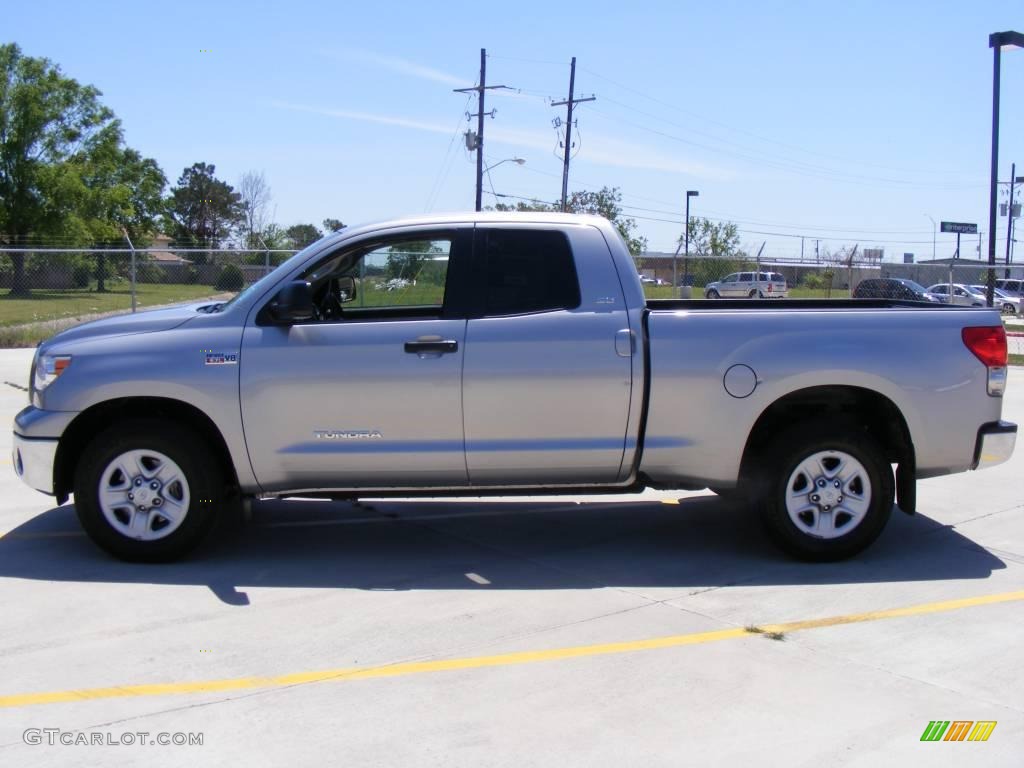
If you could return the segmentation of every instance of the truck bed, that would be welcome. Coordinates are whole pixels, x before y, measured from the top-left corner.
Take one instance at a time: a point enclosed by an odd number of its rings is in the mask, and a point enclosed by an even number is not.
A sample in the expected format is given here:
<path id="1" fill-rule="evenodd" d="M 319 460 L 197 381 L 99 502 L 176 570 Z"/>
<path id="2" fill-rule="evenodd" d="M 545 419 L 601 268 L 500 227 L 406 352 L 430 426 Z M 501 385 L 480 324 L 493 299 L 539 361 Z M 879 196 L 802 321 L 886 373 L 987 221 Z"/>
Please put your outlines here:
<path id="1" fill-rule="evenodd" d="M 846 298 L 824 299 L 788 299 L 720 299 L 716 300 L 696 299 L 652 299 L 646 301 L 647 309 L 654 311 L 662 310 L 675 311 L 683 310 L 752 309 L 794 310 L 805 309 L 819 310 L 826 309 L 838 309 L 842 310 L 861 309 L 912 308 L 954 310 L 972 310 L 977 308 L 963 306 L 890 299 L 852 299 Z"/>

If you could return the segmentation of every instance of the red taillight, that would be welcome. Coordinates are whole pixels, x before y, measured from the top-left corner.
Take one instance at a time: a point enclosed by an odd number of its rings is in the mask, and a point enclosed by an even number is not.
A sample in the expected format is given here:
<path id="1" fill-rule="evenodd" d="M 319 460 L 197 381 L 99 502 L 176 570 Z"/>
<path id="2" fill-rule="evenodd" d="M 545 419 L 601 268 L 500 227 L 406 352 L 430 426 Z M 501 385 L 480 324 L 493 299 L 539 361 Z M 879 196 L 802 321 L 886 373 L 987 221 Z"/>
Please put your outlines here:
<path id="1" fill-rule="evenodd" d="M 962 329 L 962 340 L 969 350 L 987 367 L 1005 367 L 1008 361 L 1006 336 L 1004 326 L 967 327 Z"/>

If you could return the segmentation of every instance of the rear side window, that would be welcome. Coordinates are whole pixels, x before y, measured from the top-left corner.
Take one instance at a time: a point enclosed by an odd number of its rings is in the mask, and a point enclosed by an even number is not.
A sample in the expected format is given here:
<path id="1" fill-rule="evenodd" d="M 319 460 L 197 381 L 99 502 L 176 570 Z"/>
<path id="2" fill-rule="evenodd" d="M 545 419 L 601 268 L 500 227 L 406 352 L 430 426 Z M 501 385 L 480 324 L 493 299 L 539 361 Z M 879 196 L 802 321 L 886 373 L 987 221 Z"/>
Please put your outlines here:
<path id="1" fill-rule="evenodd" d="M 485 299 L 484 312 L 487 316 L 506 315 L 573 309 L 581 305 L 580 289 L 573 258 L 567 239 L 562 232 L 537 230 L 494 230 L 483 231 L 485 274 Z"/>

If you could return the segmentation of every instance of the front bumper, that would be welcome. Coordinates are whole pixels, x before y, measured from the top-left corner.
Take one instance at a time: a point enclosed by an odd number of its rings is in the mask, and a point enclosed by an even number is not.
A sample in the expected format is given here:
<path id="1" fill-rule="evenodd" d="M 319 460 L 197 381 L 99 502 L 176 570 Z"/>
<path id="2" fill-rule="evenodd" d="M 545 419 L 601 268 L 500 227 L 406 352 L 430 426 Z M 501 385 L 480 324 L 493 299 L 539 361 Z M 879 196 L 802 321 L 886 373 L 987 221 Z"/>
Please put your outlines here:
<path id="1" fill-rule="evenodd" d="M 982 469 L 998 465 L 1007 461 L 1013 453 L 1018 428 L 1015 423 L 1003 421 L 986 424 L 979 428 L 972 469 Z"/>
<path id="2" fill-rule="evenodd" d="M 54 464 L 59 440 L 42 438 L 30 439 L 14 433 L 13 438 L 12 463 L 18 476 L 29 486 L 46 494 L 54 495 Z"/>

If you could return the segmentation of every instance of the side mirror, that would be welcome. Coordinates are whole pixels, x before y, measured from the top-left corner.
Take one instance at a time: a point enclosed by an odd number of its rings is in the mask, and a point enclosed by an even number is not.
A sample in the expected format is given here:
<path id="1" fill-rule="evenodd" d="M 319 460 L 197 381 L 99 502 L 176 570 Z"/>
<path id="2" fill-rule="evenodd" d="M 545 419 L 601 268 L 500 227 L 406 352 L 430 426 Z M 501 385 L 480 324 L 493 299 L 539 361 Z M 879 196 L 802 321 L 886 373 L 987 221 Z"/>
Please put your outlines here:
<path id="1" fill-rule="evenodd" d="M 356 282 L 354 277 L 350 276 L 339 277 L 337 281 L 338 297 L 338 301 L 343 304 L 355 301 L 357 294 Z"/>
<path id="2" fill-rule="evenodd" d="M 315 315 L 310 282 L 305 281 L 294 281 L 282 288 L 268 306 L 269 313 L 274 320 L 283 324 L 288 324 L 312 320 Z"/>

